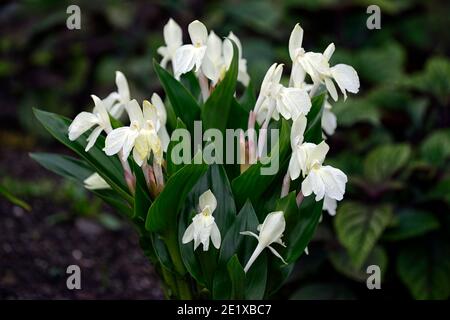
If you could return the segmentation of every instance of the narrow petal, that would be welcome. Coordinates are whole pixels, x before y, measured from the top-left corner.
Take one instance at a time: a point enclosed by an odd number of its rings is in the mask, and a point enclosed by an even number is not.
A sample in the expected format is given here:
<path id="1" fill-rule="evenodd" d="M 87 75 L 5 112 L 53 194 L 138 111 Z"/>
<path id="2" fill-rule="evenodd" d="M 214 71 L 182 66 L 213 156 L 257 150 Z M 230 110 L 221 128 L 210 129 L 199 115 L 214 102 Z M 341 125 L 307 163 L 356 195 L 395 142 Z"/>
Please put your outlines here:
<path id="1" fill-rule="evenodd" d="M 116 71 L 116 83 L 118 90 L 118 92 L 120 96 L 123 103 L 125 103 L 129 101 L 130 99 L 130 93 L 128 83 L 126 78 L 122 72 L 118 71 Z"/>
<path id="2" fill-rule="evenodd" d="M 288 169 L 290 177 L 292 181 L 297 179 L 300 176 L 301 168 L 300 168 L 298 160 L 295 154 L 295 152 L 293 152 L 293 153 L 290 160 Z"/>
<path id="3" fill-rule="evenodd" d="M 99 123 L 99 120 L 96 115 L 93 114 L 88 112 L 82 112 L 76 116 L 70 125 L 68 129 L 69 133 L 69 139 L 72 141 L 76 140 L 77 138 L 87 131 L 93 126 Z"/>
<path id="4" fill-rule="evenodd" d="M 142 127 L 144 123 L 144 119 L 142 110 L 138 102 L 134 99 L 127 103 L 125 107 L 129 117 L 131 123 L 132 122 L 137 122 Z"/>
<path id="5" fill-rule="evenodd" d="M 194 55 L 195 67 L 195 72 L 198 72 L 200 69 L 204 60 L 204 59 L 206 52 L 206 46 L 202 46 L 202 47 L 195 48 Z"/>
<path id="6" fill-rule="evenodd" d="M 325 58 L 329 61 L 335 50 L 335 46 L 334 43 L 329 44 L 328 46 L 325 50 L 323 54 Z"/>
<path id="7" fill-rule="evenodd" d="M 84 185 L 85 188 L 89 190 L 112 189 L 111 188 L 108 184 L 98 173 L 94 173 L 87 178 L 83 181 Z"/>
<path id="8" fill-rule="evenodd" d="M 308 175 L 303 181 L 301 187 L 301 191 L 305 197 L 309 196 L 312 192 L 312 186 L 311 177 Z"/>
<path id="9" fill-rule="evenodd" d="M 254 233 L 250 231 L 243 231 L 239 233 L 242 235 L 252 236 L 258 240 L 259 240 L 258 235 L 257 235 Z"/>
<path id="10" fill-rule="evenodd" d="M 167 46 L 174 47 L 178 47 L 182 45 L 182 31 L 180 26 L 171 18 L 170 18 L 168 22 L 164 27 L 163 32 L 165 42 Z"/>
<path id="11" fill-rule="evenodd" d="M 151 103 L 156 107 L 158 115 L 160 121 L 162 126 L 164 126 L 166 123 L 167 119 L 167 115 L 165 106 L 161 98 L 157 93 L 153 93 L 152 97 L 151 98 Z"/>
<path id="12" fill-rule="evenodd" d="M 330 94 L 334 101 L 336 101 L 338 100 L 338 96 L 336 88 L 333 82 L 330 78 L 326 77 L 325 79 L 325 83 L 327 90 Z"/>
<path id="13" fill-rule="evenodd" d="M 322 128 L 328 136 L 329 136 L 333 135 L 337 126 L 337 119 L 335 114 L 330 110 L 325 108 L 323 111 L 322 115 L 321 124 Z"/>
<path id="14" fill-rule="evenodd" d="M 87 139 L 88 143 L 85 149 L 86 152 L 88 152 L 94 145 L 97 139 L 103 130 L 103 128 L 99 126 L 93 130 Z"/>
<path id="15" fill-rule="evenodd" d="M 142 167 L 143 164 L 146 159 L 143 158 L 139 152 L 137 148 L 133 148 L 133 150 L 132 155 L 134 160 L 139 167 Z"/>
<path id="16" fill-rule="evenodd" d="M 291 142 L 291 146 L 292 150 L 295 150 L 297 146 L 301 145 L 303 143 L 305 128 L 306 130 L 307 121 L 306 117 L 303 115 L 299 115 L 295 120 L 294 118 L 293 124 L 291 130 L 290 138 Z"/>
<path id="17" fill-rule="evenodd" d="M 211 227 L 211 240 L 215 248 L 218 249 L 220 248 L 221 241 L 221 237 L 220 232 L 216 223 L 214 222 Z"/>
<path id="18" fill-rule="evenodd" d="M 213 32 L 215 31 L 211 31 L 208 37 L 207 42 L 207 48 L 206 55 L 213 61 L 217 61 L 221 59 L 222 53 L 222 40 Z"/>
<path id="19" fill-rule="evenodd" d="M 194 231 L 195 231 L 194 227 L 194 223 L 191 223 L 187 228 L 184 233 L 182 238 L 182 242 L 183 244 L 187 244 L 188 243 L 194 239 Z"/>
<path id="20" fill-rule="evenodd" d="M 184 45 L 177 49 L 175 55 L 173 62 L 174 73 L 177 80 L 181 74 L 184 74 L 192 70 L 194 66 L 196 61 L 194 56 L 195 52 L 195 47 L 192 45 Z"/>
<path id="21" fill-rule="evenodd" d="M 165 125 L 163 125 L 158 132 L 158 136 L 161 142 L 162 147 L 164 152 L 167 152 L 168 148 L 168 146 L 170 143 L 170 137 L 168 133 L 167 129 Z"/>
<path id="22" fill-rule="evenodd" d="M 310 155 L 310 161 L 313 162 L 317 162 L 320 164 L 322 164 L 325 159 L 327 152 L 328 154 L 329 148 L 329 147 L 325 141 L 322 141 L 321 143 L 313 148 Z"/>
<path id="23" fill-rule="evenodd" d="M 275 249 L 270 246 L 268 246 L 268 247 L 273 254 L 280 259 L 281 259 L 284 264 L 288 264 L 287 263 L 283 258 Z"/>
<path id="24" fill-rule="evenodd" d="M 155 131 L 159 129 L 160 123 L 157 110 L 156 107 L 147 100 L 143 100 L 143 113 L 144 121 L 150 121 L 153 125 L 155 127 Z"/>
<path id="25" fill-rule="evenodd" d="M 101 121 L 101 126 L 102 124 L 104 130 L 108 132 L 112 130 L 112 128 L 110 122 L 109 113 L 108 115 L 107 109 L 104 103 L 101 99 L 94 95 L 90 95 L 93 100 L 95 105 L 94 112 L 98 113 L 100 115 Z"/>
<path id="26" fill-rule="evenodd" d="M 291 33 L 289 40 L 289 52 L 291 60 L 294 61 L 296 57 L 297 48 L 298 49 L 302 48 L 303 34 L 303 30 L 298 23 L 297 23 Z"/>

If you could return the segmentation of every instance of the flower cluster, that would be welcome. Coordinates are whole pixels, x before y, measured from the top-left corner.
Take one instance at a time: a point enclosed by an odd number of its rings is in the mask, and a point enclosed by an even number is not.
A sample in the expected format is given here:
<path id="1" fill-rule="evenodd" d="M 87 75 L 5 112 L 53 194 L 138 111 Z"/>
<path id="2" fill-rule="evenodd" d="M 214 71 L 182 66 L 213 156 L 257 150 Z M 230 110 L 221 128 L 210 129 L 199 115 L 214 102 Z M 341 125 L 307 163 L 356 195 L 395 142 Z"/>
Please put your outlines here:
<path id="1" fill-rule="evenodd" d="M 240 147 L 255 161 L 241 166 L 241 174 L 257 161 L 262 159 L 266 146 L 267 131 L 271 120 L 277 121 L 283 118 L 290 128 L 290 146 L 292 150 L 287 171 L 283 180 L 280 198 L 285 198 L 289 193 L 291 180 L 302 179 L 300 191 L 293 200 L 299 207 L 304 197 L 314 194 L 315 202 L 323 201 L 323 206 L 319 204 L 319 214 L 322 208 L 334 216 L 338 200 L 342 200 L 348 178 L 341 170 L 324 164 L 330 146 L 322 139 L 334 133 L 337 123 L 330 104 L 326 99 L 316 105 L 316 110 L 321 110 L 321 126 L 325 134 L 319 129 L 319 140 L 308 141 L 307 132 L 309 114 L 313 107 L 315 98 L 324 90 L 335 102 L 338 98 L 336 83 L 345 100 L 348 92 L 357 93 L 359 89 L 358 75 L 352 67 L 344 64 L 330 65 L 330 59 L 335 49 L 334 44 L 330 44 L 323 53 L 307 52 L 303 47 L 303 29 L 297 24 L 292 31 L 289 42 L 289 54 L 292 61 L 292 67 L 288 83 L 284 83 L 283 74 L 284 64 L 274 63 L 266 72 L 252 110 L 248 114 L 248 130 L 260 130 L 257 143 L 252 135 L 247 136 L 248 142 L 241 134 Z M 143 100 L 142 105 L 130 97 L 130 90 L 125 76 L 117 70 L 116 75 L 117 90 L 103 99 L 92 94 L 94 105 L 92 112 L 80 112 L 67 129 L 70 142 L 76 140 L 89 131 L 85 151 L 91 150 L 102 133 L 107 135 L 102 149 L 107 156 L 117 156 L 122 165 L 125 179 L 132 196 L 137 187 L 137 169 L 141 170 L 152 202 L 156 200 L 165 187 L 165 179 L 171 178 L 167 168 L 167 155 L 170 137 L 166 128 L 167 114 L 165 105 L 159 94 L 153 93 L 150 100 Z M 211 93 L 224 78 L 233 63 L 235 79 L 247 87 L 250 80 L 247 71 L 247 61 L 243 58 L 241 42 L 232 32 L 223 40 L 197 20 L 189 24 L 188 28 L 191 44 L 183 44 L 181 27 L 171 18 L 164 28 L 165 45 L 156 50 L 162 57 L 159 68 L 167 68 L 171 62 L 173 74 L 172 80 L 177 86 L 182 75 L 192 71 L 196 75 L 205 102 Z M 180 244 L 185 245 L 193 241 L 194 252 L 202 243 L 204 252 L 210 250 L 210 240 L 214 248 L 219 249 L 224 238 L 214 216 L 224 204 L 218 202 L 215 194 L 209 189 L 201 194 L 198 200 L 198 210 L 183 233 Z M 274 255 L 286 263 L 281 254 L 273 248 L 272 244 L 286 246 L 281 239 L 286 228 L 285 212 L 275 211 L 266 215 L 262 223 L 255 230 L 239 229 L 240 236 L 252 236 L 258 240 L 255 250 L 248 258 L 243 270 L 247 272 L 264 249 L 268 248 Z M 84 180 L 85 187 L 92 190 L 112 189 L 100 171 Z M 125 111 L 129 121 L 123 125 Z M 235 93 L 230 89 L 229 97 L 234 97 Z"/>

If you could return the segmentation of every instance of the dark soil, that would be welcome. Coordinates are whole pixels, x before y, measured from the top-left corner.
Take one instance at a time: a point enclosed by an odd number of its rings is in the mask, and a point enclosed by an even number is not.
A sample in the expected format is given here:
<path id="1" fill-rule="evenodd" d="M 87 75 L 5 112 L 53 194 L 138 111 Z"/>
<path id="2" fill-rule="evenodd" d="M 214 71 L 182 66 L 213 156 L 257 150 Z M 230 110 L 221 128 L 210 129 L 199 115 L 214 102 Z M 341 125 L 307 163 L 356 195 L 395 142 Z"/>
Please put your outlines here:
<path id="1" fill-rule="evenodd" d="M 49 216 L 69 210 L 61 204 L 55 205 L 51 197 L 26 199 L 33 209 L 29 212 L 11 204 L 0 197 L 0 299 L 163 299 L 158 277 L 140 249 L 134 229 L 124 221 L 118 231 L 112 231 L 105 228 L 94 219 L 83 217 L 76 217 L 56 223 L 49 223 Z M 31 180 L 46 177 L 61 183 L 58 177 L 48 172 L 30 159 L 24 151 L 2 150 L 0 161 L 1 173 L 20 179 Z M 66 268 L 73 263 L 81 268 L 81 290 L 68 290 L 66 284 L 67 277 Z"/>

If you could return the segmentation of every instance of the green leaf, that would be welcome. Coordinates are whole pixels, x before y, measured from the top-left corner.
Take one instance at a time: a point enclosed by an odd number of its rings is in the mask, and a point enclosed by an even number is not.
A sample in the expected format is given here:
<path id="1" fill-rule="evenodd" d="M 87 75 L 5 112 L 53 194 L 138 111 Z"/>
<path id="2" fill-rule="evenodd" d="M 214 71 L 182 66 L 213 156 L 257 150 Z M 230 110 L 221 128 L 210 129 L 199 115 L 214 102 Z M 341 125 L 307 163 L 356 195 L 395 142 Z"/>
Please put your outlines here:
<path id="1" fill-rule="evenodd" d="M 420 236 L 438 228 L 439 228 L 439 222 L 432 213 L 426 212 L 421 211 L 413 209 L 407 209 L 400 212 L 395 218 L 395 223 L 393 227 L 387 229 L 383 235 L 383 239 L 394 241 L 402 240 Z"/>
<path id="2" fill-rule="evenodd" d="M 28 211 L 31 211 L 31 206 L 24 201 L 15 196 L 4 187 L 5 186 L 0 185 L 0 196 L 4 197 L 7 201 Z"/>
<path id="3" fill-rule="evenodd" d="M 201 89 L 197 78 L 195 75 L 194 71 L 191 71 L 181 76 L 181 80 L 184 85 L 187 89 L 197 101 L 199 101 L 201 94 Z"/>
<path id="4" fill-rule="evenodd" d="M 238 57 L 239 55 L 237 45 L 231 40 L 233 47 L 233 58 L 230 66 L 224 78 L 216 87 L 204 105 L 202 112 L 202 118 L 205 129 L 216 128 L 225 133 L 225 130 L 232 103 L 233 103 L 237 80 L 238 70 Z"/>
<path id="5" fill-rule="evenodd" d="M 177 80 L 173 76 L 160 66 L 158 62 L 154 59 L 153 66 L 154 64 L 154 69 L 161 83 L 173 109 L 177 117 L 181 118 L 191 132 L 193 133 L 194 121 L 199 119 L 200 112 L 200 108 L 195 99 L 187 89 Z"/>
<path id="6" fill-rule="evenodd" d="M 387 267 L 388 259 L 387 255 L 384 249 L 380 246 L 375 246 L 368 256 L 365 262 L 360 268 L 356 268 L 348 254 L 345 250 L 337 250 L 329 252 L 329 258 L 334 268 L 339 272 L 349 278 L 353 280 L 361 282 L 365 282 L 368 278 L 367 267 L 371 265 L 375 265 L 380 267 L 381 275 L 382 279 L 385 274 Z"/>
<path id="7" fill-rule="evenodd" d="M 247 114 L 253 109 L 256 103 L 256 99 L 255 92 L 254 84 L 252 80 L 251 79 L 243 94 L 239 102 L 243 109 Z M 240 128 L 244 128 L 246 127 L 242 127 Z"/>
<path id="8" fill-rule="evenodd" d="M 181 142 L 179 141 L 173 141 L 171 138 L 167 151 L 167 171 L 169 176 L 173 175 L 175 173 L 182 168 L 184 164 L 175 164 L 172 159 L 172 151 L 175 145 L 176 145 Z M 177 122 L 176 129 L 186 129 L 186 126 L 180 118 L 177 118 Z"/>
<path id="9" fill-rule="evenodd" d="M 367 207 L 361 204 L 354 202 L 345 202 L 339 208 L 335 220 L 335 228 L 339 239 L 341 243 L 347 250 L 352 260 L 354 267 L 358 269 L 362 266 L 368 256 L 379 238 L 392 219 L 392 210 L 390 206 L 386 205 L 375 207 Z"/>
<path id="10" fill-rule="evenodd" d="M 292 300 L 353 300 L 357 298 L 352 291 L 344 285 L 337 283 L 311 283 L 303 286 L 292 294 L 289 299 Z"/>
<path id="11" fill-rule="evenodd" d="M 57 154 L 45 153 L 31 153 L 30 157 L 47 169 L 66 178 L 84 185 L 84 180 L 92 174 L 94 173 L 93 169 L 84 161 L 71 157 Z M 117 193 L 109 189 L 102 189 L 98 190 L 89 190 L 113 207 L 117 209 L 126 216 L 131 216 L 132 214 L 131 209 L 127 203 L 119 197 L 118 198 Z"/>
<path id="12" fill-rule="evenodd" d="M 192 221 L 192 216 L 198 213 L 199 198 L 205 191 L 210 190 L 216 198 L 217 202 L 217 207 L 213 214 L 214 219 L 219 229 L 221 236 L 224 236 L 236 217 L 236 209 L 229 181 L 223 166 L 214 164 L 209 167 L 207 173 L 201 177 L 188 195 L 184 209 L 179 220 L 179 231 L 178 236 L 180 249 L 184 264 L 191 275 L 199 282 L 211 290 L 218 257 L 218 251 L 211 243 L 208 251 L 203 253 L 201 245 L 194 253 L 193 243 L 182 244 L 181 240 L 186 229 Z"/>
<path id="13" fill-rule="evenodd" d="M 139 167 L 133 160 L 132 163 L 133 172 L 136 178 L 135 201 L 133 211 L 133 219 L 139 222 L 140 225 L 144 226 L 147 215 L 147 213 L 152 202 L 149 193 L 145 178 L 141 167 Z"/>
<path id="14" fill-rule="evenodd" d="M 323 106 L 325 99 L 325 93 L 320 94 L 320 95 L 313 97 L 311 101 L 312 105 L 310 110 L 307 115 L 307 125 L 304 136 L 304 141 L 319 144 L 323 140 L 322 133 L 322 129 L 321 122 Z"/>
<path id="15" fill-rule="evenodd" d="M 270 175 L 261 175 L 261 169 L 265 167 L 269 167 L 271 163 L 278 163 L 279 167 L 278 169 L 282 167 L 282 164 L 286 162 L 290 151 L 290 125 L 284 118 L 281 123 L 281 131 L 279 139 L 274 148 L 279 148 L 279 152 L 271 152 L 266 160 L 269 165 L 264 165 L 260 162 L 252 165 L 243 173 L 232 181 L 232 187 L 236 203 L 238 207 L 243 205 L 248 198 L 253 202 L 257 203 L 262 195 L 277 177 L 279 169 L 276 174 Z"/>
<path id="16" fill-rule="evenodd" d="M 313 195 L 306 197 L 302 202 L 300 208 L 297 208 L 295 192 L 292 192 L 287 196 L 281 199 L 277 202 L 276 209 L 285 212 L 286 228 L 283 239 L 287 247 L 282 254 L 288 263 L 295 262 L 302 254 L 313 236 L 321 215 L 322 213 L 323 201 L 316 202 Z"/>
<path id="17" fill-rule="evenodd" d="M 231 299 L 241 300 L 244 298 L 245 288 L 245 273 L 237 257 L 237 255 L 233 255 L 227 264 L 227 268 L 229 277 L 231 282 Z"/>
<path id="18" fill-rule="evenodd" d="M 384 182 L 405 165 L 410 158 L 411 150 L 410 146 L 406 144 L 397 144 L 395 145 L 383 145 L 371 151 L 366 158 L 364 162 L 364 171 L 365 175 L 371 182 L 378 183 Z"/>
<path id="19" fill-rule="evenodd" d="M 442 166 L 450 156 L 450 129 L 444 129 L 442 130 L 438 130 L 432 133 L 422 144 L 420 149 L 421 157 L 430 164 L 434 166 Z"/>
<path id="20" fill-rule="evenodd" d="M 166 184 L 163 190 L 152 204 L 148 212 L 145 226 L 147 230 L 154 232 L 164 233 L 174 229 L 178 221 L 178 214 L 185 201 L 188 194 L 200 178 L 207 170 L 207 165 L 203 164 L 187 164 L 168 179 Z"/>
<path id="21" fill-rule="evenodd" d="M 428 246 L 423 243 L 417 243 L 416 245 L 402 249 L 398 256 L 397 265 L 397 272 L 403 282 L 408 288 L 415 299 L 424 300 L 430 299 L 445 300 L 449 298 L 450 294 L 450 257 L 448 253 L 450 249 L 447 242 L 437 241 Z"/>
<path id="22" fill-rule="evenodd" d="M 85 152 L 86 141 L 87 133 L 75 141 L 70 141 L 68 137 L 68 128 L 71 121 L 68 119 L 58 115 L 40 110 L 34 109 L 35 116 L 52 135 L 59 141 L 74 151 L 90 165 L 118 194 L 130 203 L 134 201 L 126 185 L 123 175 L 123 169 L 118 158 L 116 156 L 108 157 L 102 150 L 105 140 L 104 136 L 99 136 L 95 145 L 87 152 Z"/>
<path id="23" fill-rule="evenodd" d="M 213 299 L 229 299 L 231 296 L 231 285 L 228 279 L 226 265 L 233 255 L 237 254 L 239 261 L 246 264 L 257 245 L 257 240 L 251 237 L 241 235 L 240 231 L 252 231 L 256 232 L 257 227 L 259 223 L 257 216 L 250 202 L 248 200 L 239 213 L 234 222 L 223 238 L 220 251 L 219 260 L 219 266 L 214 276 L 213 291 Z M 262 299 L 264 295 L 267 273 L 267 257 L 264 251 L 258 258 L 249 270 L 246 276 L 246 290 L 245 295 L 246 299 Z"/>
<path id="24" fill-rule="evenodd" d="M 233 98 L 230 108 L 228 120 L 226 128 L 229 129 L 242 129 L 245 131 L 248 125 L 248 118 L 249 114 L 235 98 Z"/>

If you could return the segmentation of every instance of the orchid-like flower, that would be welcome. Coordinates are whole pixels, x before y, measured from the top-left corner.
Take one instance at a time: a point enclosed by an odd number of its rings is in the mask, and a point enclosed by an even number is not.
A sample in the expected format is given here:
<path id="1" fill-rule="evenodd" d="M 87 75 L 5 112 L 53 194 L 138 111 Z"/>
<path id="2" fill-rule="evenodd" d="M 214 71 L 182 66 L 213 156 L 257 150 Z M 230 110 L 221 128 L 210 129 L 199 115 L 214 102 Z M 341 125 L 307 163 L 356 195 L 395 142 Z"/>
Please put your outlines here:
<path id="1" fill-rule="evenodd" d="M 220 230 L 219 230 L 214 218 L 212 215 L 217 206 L 217 200 L 211 190 L 208 190 L 199 197 L 199 206 L 200 212 L 192 218 L 192 222 L 185 231 L 185 232 L 182 238 L 182 243 L 186 244 L 194 240 L 194 249 L 195 251 L 200 244 L 203 244 L 203 251 L 208 251 L 210 238 L 216 250 L 220 248 L 221 240 Z"/>
<path id="2" fill-rule="evenodd" d="M 85 188 L 89 190 L 112 189 L 111 188 L 107 182 L 97 173 L 94 173 L 88 177 L 83 181 L 84 185 Z"/>
<path id="3" fill-rule="evenodd" d="M 163 155 L 161 143 L 157 133 L 160 128 L 160 122 L 158 116 L 156 107 L 146 100 L 143 103 L 143 108 L 142 110 L 136 100 L 132 100 L 125 106 L 130 119 L 130 125 L 115 129 L 108 134 L 105 143 L 104 151 L 109 156 L 116 154 L 122 151 L 122 160 L 126 161 L 132 150 L 133 152 L 133 158 L 140 167 L 147 161 L 152 153 L 157 164 L 161 164 Z"/>
<path id="4" fill-rule="evenodd" d="M 337 126 L 337 119 L 335 114 L 331 111 L 332 107 L 330 103 L 329 103 L 327 99 L 324 104 L 324 107 L 321 120 L 321 124 L 322 128 L 328 136 L 329 136 L 333 135 Z"/>
<path id="5" fill-rule="evenodd" d="M 276 211 L 268 214 L 265 219 L 262 225 L 259 225 L 257 229 L 259 232 L 259 236 L 250 231 L 244 231 L 239 233 L 242 235 L 247 235 L 255 237 L 258 241 L 257 247 L 251 256 L 244 269 L 245 272 L 247 272 L 257 258 L 265 248 L 269 248 L 270 251 L 277 257 L 281 259 L 283 263 L 287 264 L 280 254 L 270 245 L 273 243 L 277 243 L 285 247 L 285 245 L 281 239 L 286 226 L 284 215 L 283 211 Z"/>
<path id="6" fill-rule="evenodd" d="M 259 124 L 266 122 L 272 118 L 278 121 L 280 113 L 287 120 L 296 118 L 301 114 L 307 115 L 311 107 L 311 101 L 308 94 L 305 89 L 297 88 L 291 88 L 285 87 L 280 83 L 283 69 L 283 65 L 274 63 L 268 70 L 263 80 L 259 96 L 255 105 L 254 111 L 256 114 L 256 118 Z"/>
<path id="7" fill-rule="evenodd" d="M 119 119 L 122 115 L 126 105 L 130 100 L 130 93 L 128 83 L 126 78 L 124 74 L 120 71 L 116 71 L 116 76 L 115 80 L 116 84 L 118 90 L 109 94 L 103 101 L 104 101 L 106 108 L 113 117 Z"/>
<path id="8" fill-rule="evenodd" d="M 204 24 L 197 20 L 195 20 L 189 24 L 188 29 L 192 44 L 188 44 L 182 46 L 176 50 L 174 60 L 172 61 L 173 65 L 175 78 L 179 79 L 180 76 L 190 71 L 195 67 L 195 72 L 199 71 L 206 53 L 208 33 L 206 28 Z"/>
<path id="9" fill-rule="evenodd" d="M 291 82 L 296 83 L 303 82 L 306 74 L 309 74 L 315 85 L 324 84 L 333 99 L 337 102 L 338 96 L 333 80 L 337 83 L 345 99 L 347 98 L 346 92 L 357 93 L 360 85 L 358 76 L 353 67 L 345 64 L 339 64 L 330 68 L 329 61 L 335 49 L 334 44 L 330 44 L 323 53 L 307 52 L 302 48 L 303 34 L 303 30 L 297 23 L 291 34 L 289 42 L 289 50 L 290 56 L 293 62 L 293 67 L 291 77 Z"/>
<path id="10" fill-rule="evenodd" d="M 86 152 L 90 150 L 94 145 L 97 139 L 103 130 L 108 134 L 112 129 L 108 113 L 104 104 L 104 102 L 94 95 L 91 96 L 94 102 L 95 106 L 92 112 L 82 112 L 75 117 L 68 129 L 69 133 L 69 138 L 72 142 L 80 137 L 80 136 L 93 127 L 95 127 L 87 139 L 88 144 L 85 149 Z"/>
<path id="11" fill-rule="evenodd" d="M 151 104 L 155 106 L 156 108 L 158 118 L 160 125 L 160 127 L 158 131 L 158 137 L 160 138 L 163 150 L 165 152 L 167 151 L 169 143 L 170 143 L 170 137 L 166 128 L 167 116 L 165 105 L 160 97 L 157 93 L 153 93 L 152 97 L 151 98 Z"/>
<path id="12" fill-rule="evenodd" d="M 179 25 L 178 25 L 171 17 L 165 26 L 163 30 L 164 40 L 166 45 L 162 46 L 157 49 L 157 53 L 161 55 L 162 57 L 161 63 L 160 63 L 163 68 L 166 68 L 168 62 L 173 60 L 175 55 L 176 50 L 182 46 L 182 31 Z"/>
<path id="13" fill-rule="evenodd" d="M 291 131 L 291 147 L 293 152 L 289 164 L 288 170 L 292 180 L 297 179 L 301 173 L 305 178 L 302 183 L 302 192 L 304 196 L 309 196 L 312 192 L 316 195 L 315 200 L 319 201 L 325 197 L 341 201 L 345 192 L 345 185 L 347 181 L 347 176 L 340 170 L 327 165 L 325 167 L 323 164 L 326 155 L 329 149 L 328 145 L 323 141 L 318 145 L 311 143 L 303 143 L 303 136 L 306 126 L 306 117 L 300 115 L 293 123 Z"/>

